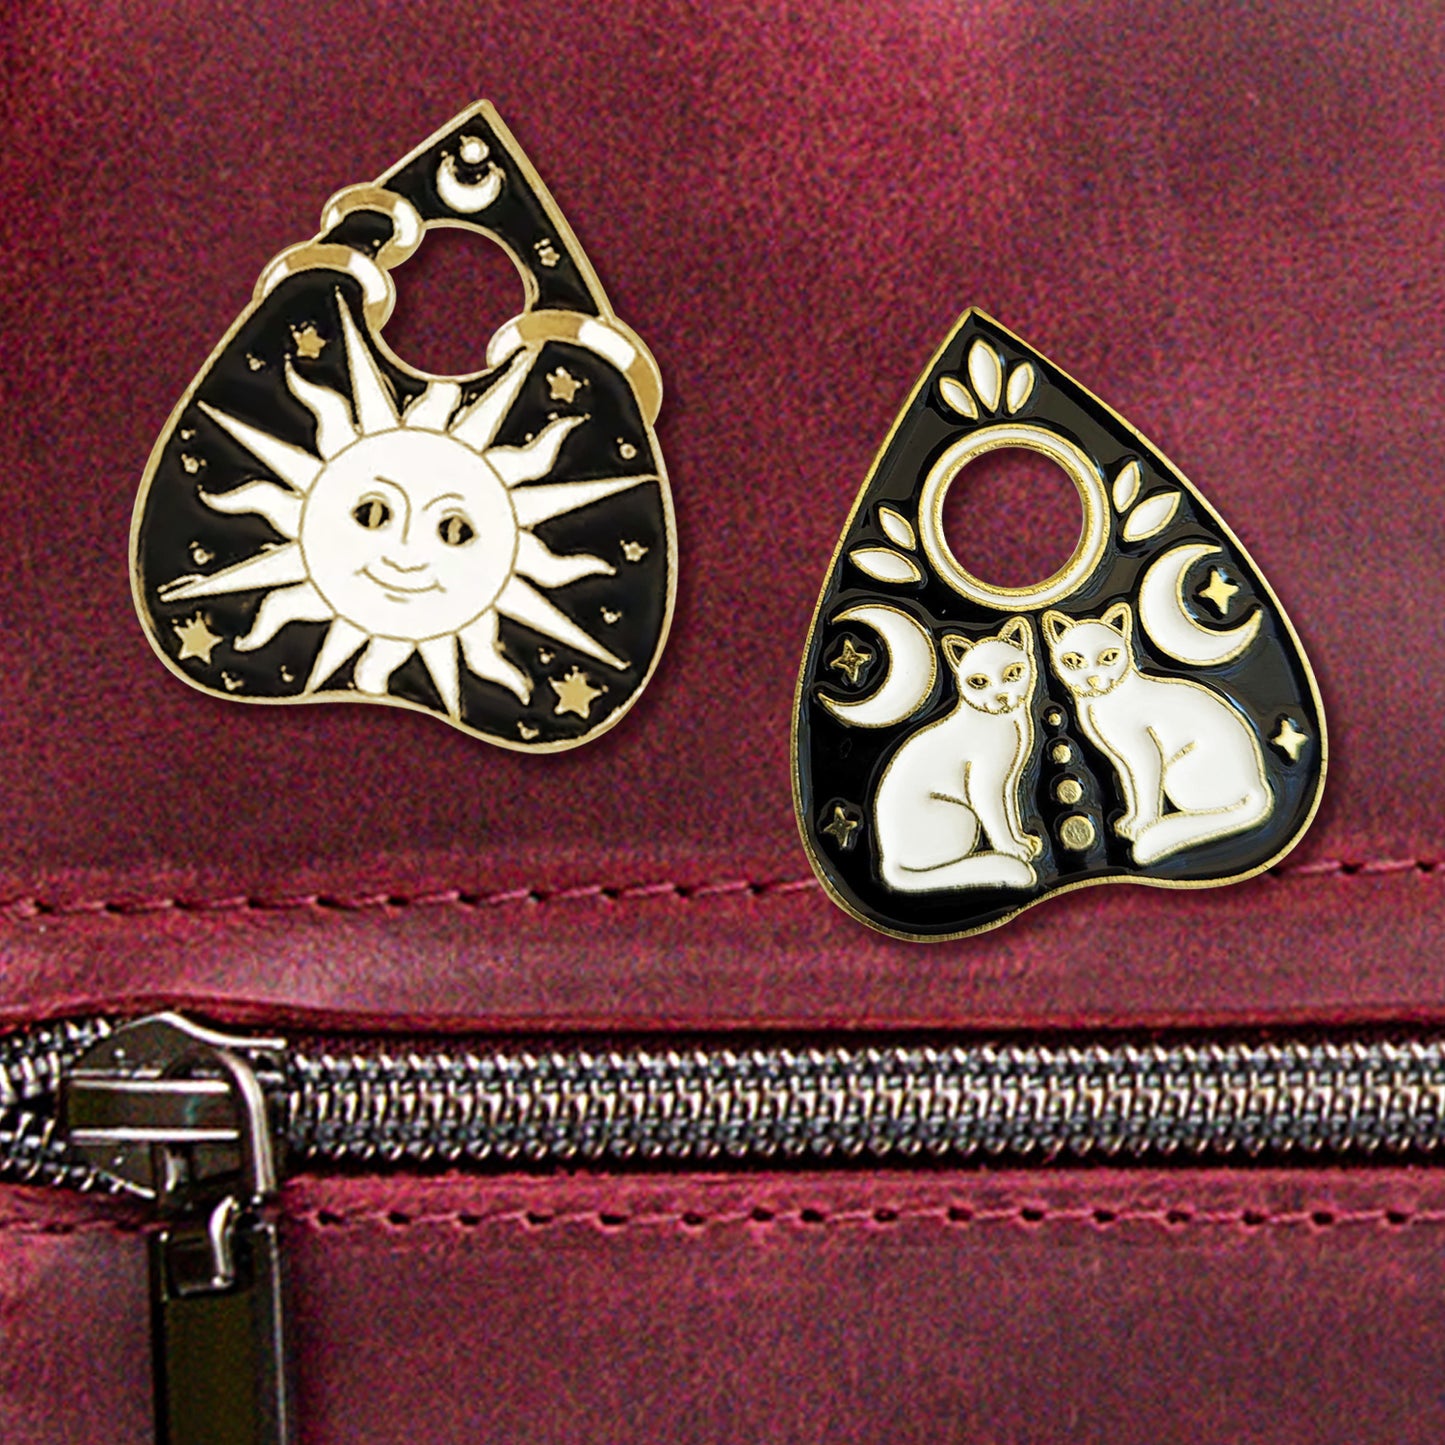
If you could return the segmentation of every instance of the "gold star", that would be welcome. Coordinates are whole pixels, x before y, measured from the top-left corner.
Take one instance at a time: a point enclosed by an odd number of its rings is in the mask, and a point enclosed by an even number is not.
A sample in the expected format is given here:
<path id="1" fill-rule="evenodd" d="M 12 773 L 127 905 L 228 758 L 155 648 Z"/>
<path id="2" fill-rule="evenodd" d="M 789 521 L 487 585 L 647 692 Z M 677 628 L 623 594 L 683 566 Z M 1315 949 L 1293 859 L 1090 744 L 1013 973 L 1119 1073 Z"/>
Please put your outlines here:
<path id="1" fill-rule="evenodd" d="M 519 721 L 517 725 L 520 738 L 524 741 L 530 741 L 535 739 L 540 734 L 538 728 Z"/>
<path id="2" fill-rule="evenodd" d="M 613 625 L 621 619 L 622 615 L 621 611 L 603 607 L 600 612 L 603 622 L 608 625 Z"/>
<path id="3" fill-rule="evenodd" d="M 198 473 L 202 467 L 202 463 L 200 459 L 190 454 L 182 454 L 181 459 L 181 463 L 184 471 L 189 475 L 194 475 Z"/>
<path id="4" fill-rule="evenodd" d="M 549 679 L 550 685 L 557 695 L 558 701 L 555 711 L 555 716 L 573 712 L 584 720 L 589 720 L 592 703 L 606 690 L 593 687 L 586 674 L 575 667 L 561 680 Z"/>
<path id="5" fill-rule="evenodd" d="M 1270 741 L 1289 757 L 1292 762 L 1297 762 L 1301 751 L 1308 739 L 1307 735 L 1298 729 L 1291 718 L 1286 717 L 1281 720 L 1277 733 Z"/>
<path id="6" fill-rule="evenodd" d="M 623 541 L 621 545 L 621 550 L 626 561 L 634 563 L 641 561 L 649 549 L 640 543 L 633 541 Z"/>
<path id="7" fill-rule="evenodd" d="M 1232 599 L 1241 589 L 1229 581 L 1220 569 L 1212 568 L 1209 585 L 1201 590 L 1198 595 L 1209 600 L 1222 618 L 1228 615 Z"/>
<path id="8" fill-rule="evenodd" d="M 858 684 L 861 671 L 873 660 L 873 654 L 855 646 L 851 638 L 845 638 L 841 652 L 828 662 L 827 666 L 844 674 L 852 687 Z"/>
<path id="9" fill-rule="evenodd" d="M 570 374 L 565 368 L 560 368 L 546 375 L 546 379 L 548 383 L 550 399 L 568 404 L 572 403 L 578 390 L 584 383 Z"/>
<path id="10" fill-rule="evenodd" d="M 224 639 L 211 631 L 207 621 L 202 615 L 198 614 L 182 622 L 173 622 L 172 626 L 181 644 L 178 660 L 197 658 L 210 666 L 212 650 Z"/>
<path id="11" fill-rule="evenodd" d="M 847 810 L 842 805 L 834 805 L 831 820 L 820 828 L 821 833 L 834 839 L 842 850 L 849 850 L 854 842 L 853 835 L 860 825 L 859 820 L 850 816 Z"/>
<path id="12" fill-rule="evenodd" d="M 319 333 L 313 323 L 308 322 L 304 327 L 292 329 L 292 334 L 298 355 L 306 359 L 316 359 L 328 343 Z"/>

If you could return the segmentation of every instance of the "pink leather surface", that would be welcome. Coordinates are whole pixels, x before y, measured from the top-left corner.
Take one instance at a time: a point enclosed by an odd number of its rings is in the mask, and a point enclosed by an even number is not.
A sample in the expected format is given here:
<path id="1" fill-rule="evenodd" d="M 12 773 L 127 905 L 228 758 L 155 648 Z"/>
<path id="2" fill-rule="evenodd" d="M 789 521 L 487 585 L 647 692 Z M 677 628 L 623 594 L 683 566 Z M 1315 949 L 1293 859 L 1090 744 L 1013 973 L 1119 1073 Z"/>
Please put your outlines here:
<path id="1" fill-rule="evenodd" d="M 1012 1023 L 1445 1018 L 1440 942 L 1442 568 L 1440 376 L 1445 68 L 1434 6 L 846 5 L 791 12 L 663 3 L 575 10 L 424 2 L 396 12 L 269 0 L 202 7 L 73 2 L 21 6 L 5 20 L 8 90 L 0 163 L 6 255 L 0 662 L 0 1019 L 138 1000 L 192 1001 L 235 1014 L 451 1024 Z M 152 658 L 128 601 L 125 546 L 134 491 L 154 434 L 276 250 L 307 237 L 332 190 L 377 173 L 476 97 L 493 98 L 560 200 L 623 315 L 657 351 L 669 387 L 661 425 L 682 527 L 680 610 L 660 674 L 627 722 L 598 745 L 555 759 L 502 754 L 420 717 L 366 708 L 246 709 L 188 691 Z M 852 498 L 905 393 L 963 306 L 981 304 L 1129 417 L 1215 501 L 1272 580 L 1314 657 L 1332 725 L 1331 784 L 1312 834 L 1273 877 L 1204 896 L 1115 887 L 1048 903 L 996 935 L 928 948 L 888 941 L 845 918 L 813 886 L 794 830 L 788 780 L 790 698 L 812 604 Z M 448 286 L 425 249 L 403 272 L 394 341 L 416 361 L 472 355 L 521 298 Z"/>
<path id="2" fill-rule="evenodd" d="M 1388 1169 L 1356 1172 L 954 1174 L 523 1181 L 357 1181 L 288 1189 L 283 1224 L 291 1263 L 302 1445 L 394 1445 L 401 1439 L 434 1442 L 827 1442 L 838 1445 L 956 1442 L 1186 1445 L 1245 1440 L 1259 1445 L 1436 1442 L 1445 1436 L 1445 1183 L 1438 1174 Z M 150 1438 L 143 1241 L 97 1220 L 97 1209 L 10 1192 L 0 1205 L 0 1437 L 15 1445 L 92 1441 L 137 1445 Z"/>

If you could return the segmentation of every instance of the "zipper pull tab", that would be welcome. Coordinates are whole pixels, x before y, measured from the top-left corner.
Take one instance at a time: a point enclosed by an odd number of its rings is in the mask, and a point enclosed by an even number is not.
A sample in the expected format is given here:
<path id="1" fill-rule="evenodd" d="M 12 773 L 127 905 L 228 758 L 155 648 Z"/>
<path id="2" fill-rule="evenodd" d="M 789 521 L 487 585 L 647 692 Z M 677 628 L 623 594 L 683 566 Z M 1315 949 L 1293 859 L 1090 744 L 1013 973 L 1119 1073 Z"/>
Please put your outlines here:
<path id="1" fill-rule="evenodd" d="M 151 1237 L 150 1266 L 157 1439 L 163 1445 L 291 1445 L 293 1427 L 285 1343 L 281 1260 L 276 1226 L 261 1211 L 277 1189 L 277 1171 L 266 1105 L 256 1068 L 269 1060 L 279 1065 L 284 1041 L 224 1036 L 174 1014 L 158 1014 L 119 1028 L 82 1055 L 61 1083 L 60 1118 L 73 1153 L 122 1190 L 154 1200 L 168 1227 Z"/>

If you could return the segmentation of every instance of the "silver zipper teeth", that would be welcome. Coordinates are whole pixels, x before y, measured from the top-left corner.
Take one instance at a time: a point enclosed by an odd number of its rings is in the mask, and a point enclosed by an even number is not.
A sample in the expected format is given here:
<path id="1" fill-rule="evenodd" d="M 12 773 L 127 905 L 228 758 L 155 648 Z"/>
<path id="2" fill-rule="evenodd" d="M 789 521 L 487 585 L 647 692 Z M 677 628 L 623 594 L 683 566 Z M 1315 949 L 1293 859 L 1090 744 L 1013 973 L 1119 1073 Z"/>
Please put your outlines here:
<path id="1" fill-rule="evenodd" d="M 52 1107 L 66 1066 L 111 1031 L 105 1020 L 92 1019 L 38 1026 L 0 1039 L 0 1179 L 85 1189 L 110 1187 L 88 1168 L 72 1160 Z"/>
<path id="2" fill-rule="evenodd" d="M 286 1088 L 273 1102 L 294 1165 L 634 1161 L 684 1162 L 831 1158 L 1127 1156 L 1431 1150 L 1445 1140 L 1445 1044 L 1354 1042 L 1335 1044 L 915 1048 L 468 1055 L 292 1055 Z"/>
<path id="3" fill-rule="evenodd" d="M 445 1052 L 332 1054 L 296 1049 L 259 1075 L 292 1171 L 339 1165 L 545 1164 L 572 1161 L 644 1161 L 681 1164 L 826 1159 L 1148 1157 L 1431 1151 L 1445 1141 L 1445 1041 L 789 1049 L 459 1054 Z M 103 1020 L 43 1027 L 0 1040 L 0 1178 L 81 1188 L 111 1187 L 69 1156 L 54 1122 L 55 1095 L 66 1066 L 109 1031 Z"/>

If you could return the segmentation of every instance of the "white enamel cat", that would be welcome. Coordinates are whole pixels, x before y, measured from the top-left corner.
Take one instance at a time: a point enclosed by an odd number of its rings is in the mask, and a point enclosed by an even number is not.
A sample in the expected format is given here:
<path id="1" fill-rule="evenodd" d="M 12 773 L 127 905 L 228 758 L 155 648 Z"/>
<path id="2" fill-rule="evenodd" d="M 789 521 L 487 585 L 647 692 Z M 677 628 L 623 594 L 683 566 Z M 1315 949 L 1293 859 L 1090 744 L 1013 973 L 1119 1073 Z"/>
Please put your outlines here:
<path id="1" fill-rule="evenodd" d="M 1042 851 L 1041 839 L 1023 830 L 1018 801 L 1019 781 L 1033 748 L 1033 700 L 1038 680 L 1032 631 L 1024 617 L 1014 617 L 995 635 L 975 642 L 954 633 L 942 638 L 942 654 L 957 680 L 959 699 L 951 713 L 907 737 L 885 768 L 873 804 L 880 875 L 890 888 L 904 893 L 992 887 L 1031 888 L 1037 881 L 1031 862 Z"/>
<path id="2" fill-rule="evenodd" d="M 1115 829 L 1132 843 L 1133 862 L 1145 866 L 1192 847 L 1252 829 L 1270 818 L 1275 806 L 1257 736 L 1238 709 L 1221 694 L 1197 681 L 1140 673 L 1134 657 L 1131 608 L 1119 602 L 1096 620 L 1075 620 L 1056 610 L 1043 613 L 1042 626 L 1053 670 L 1073 695 L 1081 731 L 1109 758 L 1116 771 L 1126 810 Z"/>

